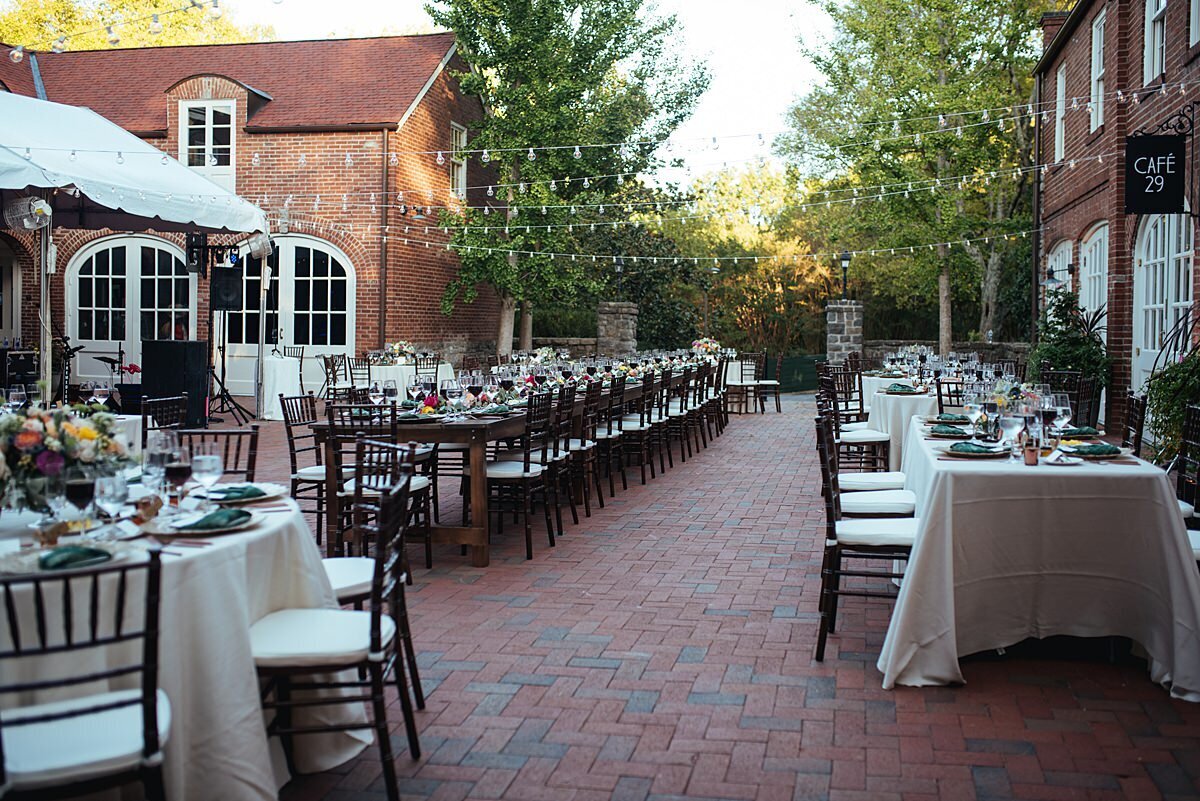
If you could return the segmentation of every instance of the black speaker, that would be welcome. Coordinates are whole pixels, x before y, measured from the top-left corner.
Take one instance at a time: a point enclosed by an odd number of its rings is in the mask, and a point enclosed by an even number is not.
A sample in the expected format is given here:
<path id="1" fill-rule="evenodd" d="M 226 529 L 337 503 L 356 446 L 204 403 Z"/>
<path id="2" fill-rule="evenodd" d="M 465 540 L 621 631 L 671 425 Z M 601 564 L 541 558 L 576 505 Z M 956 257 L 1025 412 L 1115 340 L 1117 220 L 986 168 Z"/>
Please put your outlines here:
<path id="1" fill-rule="evenodd" d="M 242 271 L 231 266 L 227 264 L 215 264 L 211 272 L 210 291 L 211 310 L 216 311 L 241 311 L 243 307 L 243 292 Z"/>
<path id="2" fill-rule="evenodd" d="M 185 423 L 186 427 L 205 427 L 207 423 L 208 357 L 208 341 L 142 340 L 142 380 L 143 398 L 148 399 L 176 396 L 188 392 L 188 409 Z"/>

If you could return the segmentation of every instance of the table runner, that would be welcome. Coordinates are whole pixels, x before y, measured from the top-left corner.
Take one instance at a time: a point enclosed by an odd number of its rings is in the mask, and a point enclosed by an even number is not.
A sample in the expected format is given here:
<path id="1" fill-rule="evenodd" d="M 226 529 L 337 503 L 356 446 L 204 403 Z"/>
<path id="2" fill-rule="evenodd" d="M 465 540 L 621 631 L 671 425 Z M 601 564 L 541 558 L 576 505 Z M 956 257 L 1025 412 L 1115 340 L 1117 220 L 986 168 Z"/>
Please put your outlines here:
<path id="1" fill-rule="evenodd" d="M 1173 696 L 1200 702 L 1200 578 L 1166 473 L 1151 465 L 1026 466 L 1005 461 L 943 461 L 915 422 L 909 427 L 903 466 L 922 521 L 877 665 L 888 689 L 897 684 L 920 686 L 963 682 L 958 656 L 1011 645 L 1029 637 L 1064 635 L 1085 637 L 1126 636 L 1141 645 L 1149 655 L 1152 680 L 1168 686 Z"/>

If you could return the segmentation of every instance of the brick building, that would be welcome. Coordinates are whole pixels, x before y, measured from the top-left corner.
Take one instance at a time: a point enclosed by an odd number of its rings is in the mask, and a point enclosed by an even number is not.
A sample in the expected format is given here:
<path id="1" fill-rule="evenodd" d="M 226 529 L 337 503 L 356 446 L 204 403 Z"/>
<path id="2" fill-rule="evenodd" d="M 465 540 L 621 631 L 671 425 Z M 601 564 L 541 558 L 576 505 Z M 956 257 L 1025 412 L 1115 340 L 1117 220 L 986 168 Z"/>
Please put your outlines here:
<path id="1" fill-rule="evenodd" d="M 1200 99 L 1200 0 L 1081 0 L 1069 11 L 1044 16 L 1044 53 L 1035 73 L 1042 117 L 1039 123 L 1038 162 L 1052 165 L 1042 171 L 1037 190 L 1037 209 L 1042 232 L 1038 252 L 1040 279 L 1049 270 L 1078 289 L 1082 305 L 1092 310 L 1107 305 L 1107 342 L 1114 366 L 1108 397 L 1108 420 L 1123 421 L 1125 392 L 1142 387 L 1172 327 L 1191 313 L 1195 283 L 1193 264 L 1194 225 L 1189 215 L 1126 215 L 1124 209 L 1126 137 L 1136 132 L 1153 133 L 1162 123 Z M 1193 138 L 1188 143 L 1188 161 L 1193 161 L 1196 152 Z M 1200 199 L 1188 197 L 1194 211 Z"/>
<path id="2" fill-rule="evenodd" d="M 7 90 L 92 109 L 268 211 L 278 248 L 267 325 L 271 341 L 306 346 L 306 354 L 359 353 L 402 338 L 450 352 L 493 349 L 499 305 L 491 291 L 446 318 L 439 307 L 444 286 L 457 273 L 458 261 L 435 226 L 439 208 L 465 199 L 474 205 L 488 201 L 481 187 L 496 180 L 481 164 L 453 157 L 484 112 L 477 98 L 463 96 L 450 72 L 467 68 L 457 55 L 452 33 L 413 36 L 29 54 L 20 65 L 0 59 L 0 86 Z M 88 355 L 112 354 L 121 343 L 129 361 L 138 362 L 142 338 L 209 338 L 209 280 L 187 273 L 182 235 L 71 230 L 55 226 L 58 268 L 52 288 L 55 322 L 86 352 L 75 358 L 79 377 L 104 377 L 108 371 Z M 39 296 L 30 243 L 6 234 L 0 244 L 0 337 L 36 338 L 36 317 L 27 300 Z M 237 268 L 248 307 L 216 318 L 214 339 L 228 339 L 230 387 L 237 394 L 252 394 L 252 367 L 258 335 L 259 263 L 251 258 Z M 306 376 L 319 376 L 318 359 L 306 362 Z"/>

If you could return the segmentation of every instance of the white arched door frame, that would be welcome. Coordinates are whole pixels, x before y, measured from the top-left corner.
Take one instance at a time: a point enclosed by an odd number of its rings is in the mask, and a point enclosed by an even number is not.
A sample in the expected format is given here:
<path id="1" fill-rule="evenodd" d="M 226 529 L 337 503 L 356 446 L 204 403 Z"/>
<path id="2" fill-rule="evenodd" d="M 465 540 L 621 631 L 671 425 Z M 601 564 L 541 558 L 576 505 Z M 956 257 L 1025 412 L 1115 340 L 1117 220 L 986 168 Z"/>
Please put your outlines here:
<path id="1" fill-rule="evenodd" d="M 1139 392 L 1150 375 L 1167 335 L 1183 316 L 1190 315 L 1193 294 L 1194 258 L 1194 226 L 1189 214 L 1175 215 L 1150 215 L 1143 219 L 1139 227 L 1134 249 L 1132 315 L 1132 365 L 1131 388 Z"/>
<path id="2" fill-rule="evenodd" d="M 268 305 L 267 353 L 277 345 L 302 345 L 305 349 L 305 387 L 315 389 L 320 386 L 322 375 L 320 356 L 326 354 L 354 355 L 356 346 L 357 284 L 355 267 L 344 251 L 327 240 L 303 234 L 291 233 L 273 237 L 277 269 L 272 284 L 278 302 Z M 305 250 L 312 260 L 310 272 L 318 261 L 316 253 L 321 252 L 341 266 L 345 272 L 344 283 L 338 293 L 345 291 L 344 338 L 341 344 L 313 343 L 313 332 L 297 337 L 297 315 L 312 315 L 312 310 L 305 310 L 303 282 L 307 282 L 309 305 L 313 305 L 314 291 L 323 278 L 297 277 L 297 254 L 303 256 Z M 239 343 L 236 323 L 230 326 L 231 339 L 227 346 L 227 386 L 234 395 L 254 395 L 254 367 L 258 352 L 256 325 L 251 332 L 251 321 L 246 318 Z M 257 269 L 249 273 L 243 270 L 243 315 L 253 315 L 256 320 L 259 307 Z M 325 288 L 325 300 L 330 300 L 335 287 L 332 279 Z M 220 327 L 225 320 L 215 320 L 217 336 L 223 336 Z M 282 339 L 275 336 L 282 329 Z M 257 267 L 257 262 L 247 262 Z"/>
<path id="3" fill-rule="evenodd" d="M 1072 263 L 1073 255 L 1073 242 L 1069 239 L 1063 239 L 1054 244 L 1047 255 L 1046 272 L 1048 277 L 1052 270 L 1054 278 L 1063 282 L 1064 286 L 1069 286 L 1072 279 L 1068 269 Z"/>
<path id="4" fill-rule="evenodd" d="M 155 313 L 157 327 L 161 314 L 173 316 L 184 307 L 159 305 L 157 295 L 160 289 L 159 259 L 155 258 L 156 272 L 154 276 L 144 276 L 142 272 L 142 252 L 145 247 L 166 252 L 172 261 L 172 279 L 183 278 L 178 269 L 186 264 L 184 250 L 168 240 L 147 234 L 115 234 L 88 242 L 72 256 L 64 274 L 64 292 L 66 315 L 65 329 L 74 346 L 83 346 L 86 350 L 75 357 L 72 369 L 73 376 L 80 380 L 106 380 L 111 376 L 108 367 L 93 358 L 101 355 L 116 356 L 119 343 L 123 347 L 126 364 L 141 364 L 141 340 L 159 338 L 142 331 L 143 287 L 146 281 L 152 281 L 156 299 L 151 308 Z M 125 336 L 120 340 L 87 336 L 81 329 L 81 303 L 80 270 L 99 253 L 111 251 L 119 247 L 125 247 L 124 279 L 125 307 Z M 195 338 L 198 321 L 196 275 L 187 273 L 188 282 L 186 303 L 188 322 L 182 339 Z M 175 333 L 174 323 L 168 321 L 168 331 Z M 172 287 L 171 295 L 173 303 L 179 300 Z M 99 299 L 94 293 L 92 309 Z M 111 280 L 107 291 L 112 291 Z"/>
<path id="5" fill-rule="evenodd" d="M 1080 264 L 1077 272 L 1080 304 L 1087 311 L 1094 312 L 1107 306 L 1108 290 L 1109 225 L 1106 221 L 1094 225 L 1083 238 L 1080 247 Z M 1101 335 L 1107 343 L 1107 324 Z"/>

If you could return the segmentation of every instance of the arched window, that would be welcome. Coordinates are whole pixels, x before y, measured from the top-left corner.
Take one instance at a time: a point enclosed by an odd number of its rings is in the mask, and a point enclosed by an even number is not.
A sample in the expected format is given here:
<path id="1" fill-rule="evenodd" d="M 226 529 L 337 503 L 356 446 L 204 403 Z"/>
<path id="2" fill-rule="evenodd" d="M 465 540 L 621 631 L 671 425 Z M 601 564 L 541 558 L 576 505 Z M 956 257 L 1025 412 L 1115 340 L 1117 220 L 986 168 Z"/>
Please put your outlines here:
<path id="1" fill-rule="evenodd" d="M 348 257 L 332 244 L 310 236 L 290 234 L 274 237 L 276 249 L 268 261 L 271 274 L 266 300 L 265 340 L 268 350 L 280 345 L 305 347 L 305 372 L 314 376 L 320 369 L 318 355 L 336 353 L 353 354 L 355 348 L 356 276 Z M 243 291 L 243 310 L 228 313 L 228 340 L 230 358 L 230 388 L 237 394 L 253 394 L 253 365 L 259 339 L 260 296 L 264 270 L 260 260 L 248 257 L 240 261 Z"/>
<path id="2" fill-rule="evenodd" d="M 1108 239 L 1109 227 L 1107 223 L 1102 223 L 1091 230 L 1081 243 L 1081 262 L 1078 275 L 1080 304 L 1086 310 L 1093 312 L 1105 307 L 1107 303 L 1108 261 Z"/>
<path id="3" fill-rule="evenodd" d="M 1054 278 L 1066 284 L 1071 280 L 1068 269 L 1072 262 L 1073 249 L 1071 240 L 1063 240 L 1056 244 L 1051 250 L 1047 258 L 1047 277 L 1052 274 Z"/>
<path id="4" fill-rule="evenodd" d="M 1136 390 L 1148 378 L 1167 336 L 1190 315 L 1192 300 L 1193 236 L 1192 222 L 1188 214 L 1178 215 L 1153 215 L 1144 220 L 1138 236 L 1135 251 L 1133 318 L 1133 368 L 1132 385 Z"/>
<path id="5" fill-rule="evenodd" d="M 126 363 L 140 363 L 140 342 L 147 339 L 187 340 L 195 336 L 197 310 L 195 277 L 188 273 L 181 250 L 170 242 L 146 235 L 127 236 L 123 235 L 98 240 L 80 249 L 71 260 L 66 272 L 67 333 L 86 349 L 76 359 L 75 374 L 82 379 L 109 378 L 110 372 L 95 356 L 112 356 L 122 349 Z"/>

